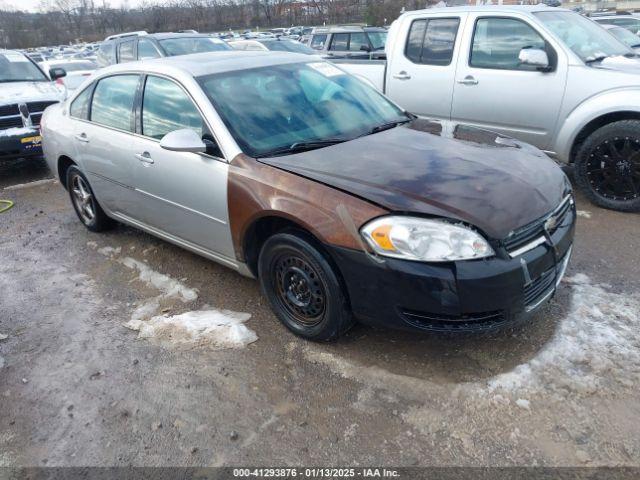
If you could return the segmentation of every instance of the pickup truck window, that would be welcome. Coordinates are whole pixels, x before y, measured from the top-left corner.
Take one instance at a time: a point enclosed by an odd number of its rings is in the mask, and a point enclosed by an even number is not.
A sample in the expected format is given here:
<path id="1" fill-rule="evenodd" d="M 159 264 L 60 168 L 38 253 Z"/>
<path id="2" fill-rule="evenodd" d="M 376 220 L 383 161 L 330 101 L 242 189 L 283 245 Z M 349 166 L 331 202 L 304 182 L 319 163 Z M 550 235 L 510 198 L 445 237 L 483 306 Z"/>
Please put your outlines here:
<path id="1" fill-rule="evenodd" d="M 122 130 L 132 132 L 133 106 L 139 79 L 139 75 L 115 75 L 110 77 L 106 77 L 100 80 L 97 85 L 94 92 L 91 109 L 91 121 L 103 125 Z"/>
<path id="2" fill-rule="evenodd" d="M 200 84 L 225 124 L 242 150 L 249 155 L 256 157 L 269 156 L 300 143 L 329 142 L 335 143 L 370 133 L 373 128 L 410 120 L 407 115 L 374 89 L 329 63 L 317 62 L 289 64 L 220 73 L 198 78 Z"/>
<path id="3" fill-rule="evenodd" d="M 350 38 L 349 45 L 349 51 L 362 51 L 362 47 L 365 47 L 365 49 L 369 49 L 369 44 L 365 34 L 363 33 L 352 33 Z"/>
<path id="4" fill-rule="evenodd" d="M 138 41 L 137 55 L 139 60 L 159 58 L 160 56 L 159 52 L 151 41 L 143 38 Z"/>
<path id="5" fill-rule="evenodd" d="M 118 44 L 118 55 L 120 63 L 130 62 L 135 60 L 134 53 L 134 40 L 125 42 Z"/>
<path id="6" fill-rule="evenodd" d="M 536 17 L 576 54 L 585 62 L 590 62 L 603 59 L 607 57 L 633 54 L 633 52 L 596 23 L 580 15 L 570 12 L 557 12 L 545 11 L 535 13 Z"/>
<path id="7" fill-rule="evenodd" d="M 202 138 L 204 124 L 200 113 L 186 93 L 174 82 L 166 79 L 153 76 L 148 76 L 146 82 L 143 99 L 142 116 L 142 134 L 155 139 L 160 139 L 169 132 L 181 129 L 192 129 Z"/>
<path id="8" fill-rule="evenodd" d="M 310 46 L 312 48 L 318 50 L 322 50 L 327 39 L 327 35 L 325 34 L 322 34 L 318 35 L 314 35 L 311 41 Z"/>
<path id="9" fill-rule="evenodd" d="M 522 65 L 519 60 L 520 50 L 524 48 L 533 48 L 546 50 L 546 42 L 534 29 L 523 21 L 511 18 L 493 17 L 479 18 L 476 22 L 470 58 L 470 65 L 479 68 L 517 70 L 536 70 L 536 66 Z"/>
<path id="10" fill-rule="evenodd" d="M 349 42 L 349 34 L 343 33 L 338 34 L 334 34 L 332 38 L 331 43 L 329 50 L 334 51 L 347 51 Z"/>
<path id="11" fill-rule="evenodd" d="M 445 66 L 451 63 L 456 38 L 459 25 L 459 18 L 435 18 L 433 19 L 423 19 L 414 21 L 411 25 L 405 49 L 405 56 L 414 63 L 420 64 Z"/>

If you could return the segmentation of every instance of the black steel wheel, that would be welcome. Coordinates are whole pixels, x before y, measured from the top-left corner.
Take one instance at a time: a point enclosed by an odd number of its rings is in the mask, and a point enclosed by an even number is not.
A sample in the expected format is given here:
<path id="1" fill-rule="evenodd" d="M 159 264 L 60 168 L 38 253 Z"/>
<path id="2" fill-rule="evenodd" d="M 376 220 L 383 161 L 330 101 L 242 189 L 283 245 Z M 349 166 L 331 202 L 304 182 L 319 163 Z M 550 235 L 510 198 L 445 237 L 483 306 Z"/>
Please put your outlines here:
<path id="1" fill-rule="evenodd" d="M 338 337 L 352 326 L 353 321 L 342 284 L 333 267 L 311 238 L 301 232 L 297 233 L 279 233 L 269 238 L 262 247 L 259 259 L 259 277 L 263 291 L 269 300 L 275 313 L 285 326 L 298 335 L 314 341 L 329 341 Z"/>
<path id="2" fill-rule="evenodd" d="M 576 160 L 576 182 L 593 203 L 606 208 L 624 211 L 640 211 L 640 121 L 634 120 L 626 120 L 612 123 L 597 130 L 583 143 L 578 152 Z"/>
<path id="3" fill-rule="evenodd" d="M 71 202 L 78 217 L 85 227 L 90 230 L 96 232 L 102 231 L 112 227 L 113 222 L 104 212 L 100 206 L 93 192 L 85 175 L 75 166 L 71 166 L 67 171 L 66 184 L 70 196 Z"/>

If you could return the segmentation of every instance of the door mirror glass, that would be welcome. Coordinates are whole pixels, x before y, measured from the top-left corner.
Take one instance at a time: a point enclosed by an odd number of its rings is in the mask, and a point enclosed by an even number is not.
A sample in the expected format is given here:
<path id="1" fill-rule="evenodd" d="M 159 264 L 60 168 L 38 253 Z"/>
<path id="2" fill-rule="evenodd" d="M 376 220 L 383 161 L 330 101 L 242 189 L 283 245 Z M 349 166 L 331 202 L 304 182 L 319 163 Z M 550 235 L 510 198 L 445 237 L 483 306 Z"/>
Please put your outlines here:
<path id="1" fill-rule="evenodd" d="M 535 48 L 524 48 L 520 50 L 518 58 L 522 65 L 528 65 L 543 70 L 549 68 L 549 61 L 547 53 L 544 50 Z"/>
<path id="2" fill-rule="evenodd" d="M 49 69 L 49 75 L 52 81 L 65 77 L 67 74 L 65 70 L 65 69 L 57 67 Z"/>
<path id="3" fill-rule="evenodd" d="M 194 131 L 190 129 L 183 129 L 170 132 L 163 137 L 160 142 L 160 146 L 166 150 L 179 152 L 206 153 L 207 147 L 198 134 Z"/>

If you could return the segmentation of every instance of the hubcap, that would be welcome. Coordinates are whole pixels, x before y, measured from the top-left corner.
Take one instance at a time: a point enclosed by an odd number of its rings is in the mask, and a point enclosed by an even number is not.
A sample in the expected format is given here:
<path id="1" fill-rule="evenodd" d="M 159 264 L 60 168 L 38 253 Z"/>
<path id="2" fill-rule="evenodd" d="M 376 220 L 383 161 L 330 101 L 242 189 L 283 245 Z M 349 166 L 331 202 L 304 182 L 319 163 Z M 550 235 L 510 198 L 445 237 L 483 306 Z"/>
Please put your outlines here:
<path id="1" fill-rule="evenodd" d="M 274 260 L 272 274 L 277 297 L 279 302 L 297 322 L 306 327 L 317 325 L 322 319 L 325 310 L 326 296 L 324 288 L 317 271 L 303 258 L 292 252 L 281 255 Z"/>
<path id="2" fill-rule="evenodd" d="M 90 224 L 95 217 L 95 212 L 93 198 L 90 190 L 84 180 L 79 175 L 75 175 L 72 179 L 72 195 L 75 206 L 82 220 L 86 224 Z"/>
<path id="3" fill-rule="evenodd" d="M 588 180 L 593 190 L 600 195 L 606 198 L 623 201 L 638 198 L 640 194 L 640 139 L 629 137 L 615 137 L 604 141 L 591 152 L 587 164 L 587 170 Z"/>

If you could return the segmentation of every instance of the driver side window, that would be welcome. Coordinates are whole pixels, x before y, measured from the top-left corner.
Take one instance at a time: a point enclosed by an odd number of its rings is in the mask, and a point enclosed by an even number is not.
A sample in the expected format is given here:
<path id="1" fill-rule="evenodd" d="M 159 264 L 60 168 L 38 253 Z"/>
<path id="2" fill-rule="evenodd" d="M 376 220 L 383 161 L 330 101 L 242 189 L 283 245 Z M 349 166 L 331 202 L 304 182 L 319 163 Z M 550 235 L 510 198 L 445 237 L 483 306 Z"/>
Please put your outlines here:
<path id="1" fill-rule="evenodd" d="M 190 129 L 195 131 L 201 138 L 205 132 L 204 123 L 200 113 L 183 89 L 172 81 L 161 77 L 149 76 L 146 81 L 144 92 L 142 111 L 142 134 L 158 140 L 168 133 L 179 129 Z"/>
<path id="2" fill-rule="evenodd" d="M 521 20 L 506 18 L 495 17 L 493 18 L 480 18 L 476 22 L 470 59 L 470 66 L 479 68 L 513 70 L 537 70 L 534 66 L 520 64 L 519 59 L 520 50 L 524 48 L 534 48 L 546 51 L 546 42 L 534 29 Z"/>

